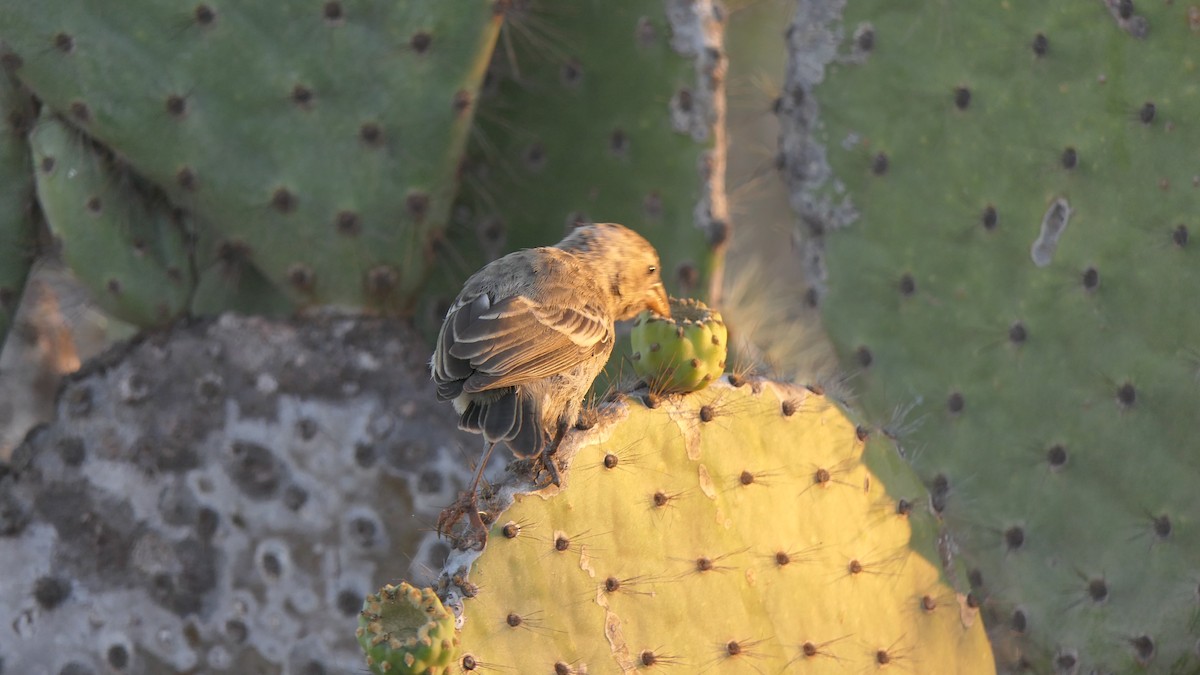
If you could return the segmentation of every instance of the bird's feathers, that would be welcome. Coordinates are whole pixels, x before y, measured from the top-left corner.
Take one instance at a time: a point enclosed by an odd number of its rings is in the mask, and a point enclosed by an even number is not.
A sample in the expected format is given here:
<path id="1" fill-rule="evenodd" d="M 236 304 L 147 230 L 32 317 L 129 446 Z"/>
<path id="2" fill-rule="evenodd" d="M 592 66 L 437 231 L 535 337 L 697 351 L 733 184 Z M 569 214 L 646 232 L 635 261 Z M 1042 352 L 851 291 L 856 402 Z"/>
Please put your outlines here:
<path id="1" fill-rule="evenodd" d="M 487 404 L 482 416 L 482 430 L 485 437 L 489 442 L 507 441 L 515 437 L 520 428 L 521 418 L 518 413 L 521 406 L 520 397 L 514 392 L 503 395 Z"/>
<path id="2" fill-rule="evenodd" d="M 446 317 L 435 349 L 432 372 L 442 400 L 452 399 L 463 393 L 474 393 L 510 387 L 567 372 L 582 361 L 603 352 L 610 353 L 613 343 L 613 321 L 599 302 L 580 302 L 568 292 L 549 293 L 548 301 L 538 302 L 524 295 L 495 298 L 489 293 L 459 298 Z"/>
<path id="3" fill-rule="evenodd" d="M 522 250 L 492 262 L 470 277 L 445 317 L 430 364 L 439 400 L 453 400 L 463 429 L 484 435 L 489 443 L 505 442 L 519 457 L 541 453 L 554 430 L 575 422 L 583 397 L 611 354 L 615 340 L 614 321 L 632 316 L 648 306 L 669 312 L 658 268 L 660 263 L 652 246 L 636 233 L 619 225 L 599 224 L 578 228 L 556 246 Z"/>
<path id="4" fill-rule="evenodd" d="M 593 306 L 548 308 L 521 296 L 498 302 L 491 312 L 481 315 L 460 331 L 456 329 L 451 338 L 454 342 L 447 349 L 450 358 L 467 361 L 474 371 L 464 382 L 464 391 L 472 393 L 515 385 L 536 380 L 569 370 L 580 361 L 596 353 L 597 348 L 610 347 L 613 339 L 611 326 L 606 325 L 601 309 Z"/>
<path id="5" fill-rule="evenodd" d="M 538 454 L 547 441 L 546 433 L 542 428 L 538 405 L 514 387 L 491 399 L 475 399 L 468 401 L 459 421 L 459 427 L 466 431 L 482 434 L 488 443 L 506 443 L 517 456 L 526 457 Z"/>

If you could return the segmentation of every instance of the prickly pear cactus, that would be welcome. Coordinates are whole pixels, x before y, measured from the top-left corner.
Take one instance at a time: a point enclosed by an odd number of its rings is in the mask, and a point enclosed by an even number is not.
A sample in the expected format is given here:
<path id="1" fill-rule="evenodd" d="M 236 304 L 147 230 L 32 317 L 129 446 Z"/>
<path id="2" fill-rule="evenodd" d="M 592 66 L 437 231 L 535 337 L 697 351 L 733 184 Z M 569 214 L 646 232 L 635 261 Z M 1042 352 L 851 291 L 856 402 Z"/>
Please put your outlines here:
<path id="1" fill-rule="evenodd" d="M 16 83 L 4 70 L 0 70 L 0 177 L 0 348 L 12 322 L 34 255 L 34 226 L 32 215 L 34 192 L 28 149 L 24 139 L 35 115 L 31 98 L 19 89 Z"/>
<path id="2" fill-rule="evenodd" d="M 117 318 L 139 325 L 162 325 L 185 311 L 193 285 L 193 274 L 186 241 L 188 236 L 181 219 L 162 198 L 143 185 L 115 158 L 51 114 L 42 114 L 30 136 L 38 196 L 52 233 L 61 244 L 63 257 L 76 276 L 92 289 L 103 289 L 95 295 L 98 303 Z"/>
<path id="3" fill-rule="evenodd" d="M 360 616 L 356 636 L 366 655 L 368 668 L 378 675 L 438 675 L 449 672 L 449 667 L 457 655 L 457 639 L 454 615 L 445 608 L 432 588 L 418 589 L 403 581 L 400 585 L 389 584 L 367 598 Z"/>
<path id="4" fill-rule="evenodd" d="M 712 0 L 640 0 L 617 3 L 595 0 L 565 4 L 546 0 L 532 0 L 507 4 L 503 32 L 490 67 L 464 169 L 464 190 L 450 227 L 446 263 L 438 272 L 442 294 L 452 299 L 464 278 L 484 263 L 507 252 L 560 239 L 564 231 L 582 222 L 620 222 L 637 230 L 655 245 L 663 258 L 664 278 L 676 294 L 708 297 L 720 284 L 722 254 L 730 232 L 724 193 L 725 168 L 723 13 Z"/>
<path id="5" fill-rule="evenodd" d="M 434 243 L 443 227 L 457 186 L 457 172 L 481 82 L 501 20 L 491 2 L 292 0 L 262 3 L 132 1 L 104 7 L 57 1 L 35 5 L 19 0 L 0 1 L 0 35 L 6 63 L 45 105 L 106 146 L 190 213 L 199 228 L 219 232 L 218 250 L 247 262 L 299 305 L 330 304 L 404 311 L 433 265 Z"/>
<path id="6" fill-rule="evenodd" d="M 656 393 L 671 393 L 695 391 L 703 388 L 721 376 L 725 369 L 728 350 L 728 331 L 720 315 L 697 300 L 670 298 L 671 318 L 660 317 L 648 311 L 642 313 L 635 319 L 631 334 L 632 352 L 630 358 L 635 373 Z"/>
<path id="7" fill-rule="evenodd" d="M 463 610 L 461 672 L 583 673 L 682 672 L 911 672 L 980 674 L 993 672 L 991 652 L 975 609 L 943 581 L 935 553 L 932 516 L 925 504 L 900 499 L 923 492 L 885 441 L 865 451 L 893 456 L 887 471 L 869 470 L 863 460 L 865 436 L 827 398 L 807 390 L 760 382 L 736 388 L 722 381 L 692 395 L 664 398 L 655 410 L 634 401 L 618 405 L 590 430 L 571 433 L 560 452 L 571 457 L 565 484 L 557 493 L 517 494 L 511 507 L 494 517 L 489 542 L 462 583 L 473 555 L 456 551 L 449 563 L 450 604 Z M 502 486 L 497 500 L 513 496 Z"/>
<path id="8" fill-rule="evenodd" d="M 802 215 L 824 233 L 824 269 L 815 266 L 828 328 L 872 418 L 891 421 L 913 466 L 932 492 L 933 506 L 952 532 L 990 625 L 998 658 L 1006 669 L 1048 673 L 1200 673 L 1200 537 L 1195 530 L 1200 509 L 1200 449 L 1196 410 L 1200 410 L 1199 263 L 1191 237 L 1197 226 L 1200 89 L 1197 76 L 1200 15 L 1193 3 L 1098 2 L 910 4 L 864 0 L 849 3 L 839 21 L 839 3 L 804 2 L 788 37 L 792 55 L 784 114 L 785 169 Z"/>

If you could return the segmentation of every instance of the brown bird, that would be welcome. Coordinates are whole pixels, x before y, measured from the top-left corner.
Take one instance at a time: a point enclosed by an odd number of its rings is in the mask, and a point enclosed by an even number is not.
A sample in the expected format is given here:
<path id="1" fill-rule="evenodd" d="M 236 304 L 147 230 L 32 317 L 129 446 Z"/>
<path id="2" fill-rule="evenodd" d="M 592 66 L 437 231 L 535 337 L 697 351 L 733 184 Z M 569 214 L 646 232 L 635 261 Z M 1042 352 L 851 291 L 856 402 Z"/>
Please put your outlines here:
<path id="1" fill-rule="evenodd" d="M 477 510 L 477 487 L 495 444 L 504 443 L 519 458 L 537 457 L 555 485 L 559 479 L 553 456 L 567 429 L 576 422 L 584 396 L 607 361 L 615 344 L 615 321 L 630 319 L 646 308 L 669 317 L 668 298 L 661 279 L 657 252 L 643 237 L 621 225 L 605 223 L 578 227 L 555 246 L 521 250 L 495 260 L 470 277 L 445 316 L 430 364 L 439 400 L 451 400 L 460 417 L 459 428 L 483 435 L 487 445 L 470 490 L 440 516 L 438 530 L 444 532 L 467 513 L 478 545 L 486 541 L 486 529 Z"/>

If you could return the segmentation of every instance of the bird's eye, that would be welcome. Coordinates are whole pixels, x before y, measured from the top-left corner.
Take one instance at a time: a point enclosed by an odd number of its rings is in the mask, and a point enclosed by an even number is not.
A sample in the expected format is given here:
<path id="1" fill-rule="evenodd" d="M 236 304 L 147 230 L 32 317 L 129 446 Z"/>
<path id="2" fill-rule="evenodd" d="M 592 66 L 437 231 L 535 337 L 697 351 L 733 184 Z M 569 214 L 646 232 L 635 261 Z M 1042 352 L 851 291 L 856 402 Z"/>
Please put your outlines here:
<path id="1" fill-rule="evenodd" d="M 648 269 L 648 274 L 651 275 L 655 274 L 658 270 L 657 266 L 656 266 L 651 265 Z"/>

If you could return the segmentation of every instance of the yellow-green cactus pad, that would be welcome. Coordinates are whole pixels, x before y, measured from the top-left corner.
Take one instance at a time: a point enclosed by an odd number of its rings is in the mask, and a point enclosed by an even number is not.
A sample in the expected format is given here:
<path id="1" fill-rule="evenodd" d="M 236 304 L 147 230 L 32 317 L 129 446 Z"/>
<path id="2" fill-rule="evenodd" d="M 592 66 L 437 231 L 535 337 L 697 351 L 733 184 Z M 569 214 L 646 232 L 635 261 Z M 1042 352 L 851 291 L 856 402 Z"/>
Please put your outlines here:
<path id="1" fill-rule="evenodd" d="M 702 389 L 722 375 L 726 365 L 728 333 L 720 314 L 697 300 L 671 298 L 670 303 L 672 318 L 664 318 L 648 311 L 637 316 L 631 336 L 632 350 L 631 360 L 636 374 L 657 393 L 691 392 Z"/>
<path id="2" fill-rule="evenodd" d="M 402 581 L 400 585 L 386 585 L 378 593 L 368 596 L 360 616 L 356 636 L 366 655 L 367 667 L 377 675 L 440 675 L 447 673 L 457 654 L 458 639 L 455 633 L 455 619 L 430 588 L 418 589 Z"/>
<path id="3" fill-rule="evenodd" d="M 461 604 L 464 623 L 458 672 L 631 674 L 635 673 L 921 673 L 985 675 L 995 672 L 991 651 L 973 599 L 958 593 L 944 580 L 939 552 L 953 549 L 940 538 L 922 488 L 883 433 L 867 436 L 825 397 L 802 388 L 759 382 L 736 388 L 723 381 L 694 394 L 660 400 L 654 410 L 635 402 L 621 404 L 588 430 L 570 432 L 559 452 L 570 460 L 563 488 L 522 495 L 491 524 L 489 543 L 473 564 Z"/>

